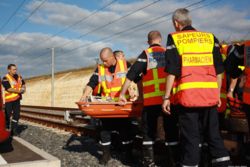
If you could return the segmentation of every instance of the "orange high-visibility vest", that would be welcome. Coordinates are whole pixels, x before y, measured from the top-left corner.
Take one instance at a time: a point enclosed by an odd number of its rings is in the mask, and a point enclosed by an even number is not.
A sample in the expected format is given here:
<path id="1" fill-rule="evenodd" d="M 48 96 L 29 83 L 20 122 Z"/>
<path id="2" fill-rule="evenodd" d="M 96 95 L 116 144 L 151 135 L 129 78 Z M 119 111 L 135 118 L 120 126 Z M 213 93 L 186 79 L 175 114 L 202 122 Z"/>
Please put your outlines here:
<path id="1" fill-rule="evenodd" d="M 165 91 L 165 83 L 166 73 L 164 72 L 165 64 L 165 53 L 166 49 L 164 47 L 158 46 L 154 46 L 145 50 L 145 52 L 147 56 L 147 72 L 143 77 L 143 90 L 144 102 L 144 106 L 158 105 L 162 104 L 162 96 L 164 95 Z"/>
<path id="2" fill-rule="evenodd" d="M 110 97 L 114 100 L 117 101 L 119 97 L 121 89 L 122 86 L 125 81 L 127 72 L 127 64 L 125 59 L 117 59 L 117 63 L 116 66 L 115 71 L 113 74 L 109 72 L 108 68 L 106 67 L 102 64 L 98 65 L 99 84 L 101 85 L 102 95 L 104 97 Z"/>
<path id="3" fill-rule="evenodd" d="M 18 75 L 18 79 L 16 81 L 11 75 L 7 74 L 5 75 L 7 76 L 5 76 L 8 81 L 10 84 L 11 88 L 13 88 L 17 90 L 20 90 L 22 86 L 22 79 L 20 75 Z M 8 92 L 6 89 L 5 92 L 5 102 L 11 102 L 17 100 L 19 97 L 20 99 L 20 95 L 18 93 L 14 93 Z"/>
<path id="4" fill-rule="evenodd" d="M 173 33 L 171 34 L 181 59 L 181 75 L 177 81 L 176 95 L 175 96 L 177 103 L 183 106 L 188 107 L 205 107 L 214 106 L 218 104 L 219 98 L 219 92 L 214 64 L 213 61 L 213 54 L 212 54 L 215 43 L 213 34 L 205 32 L 201 32 L 192 30 L 190 31 L 184 31 Z"/>
<path id="5" fill-rule="evenodd" d="M 244 55 L 244 63 L 245 65 L 244 74 L 246 77 L 246 81 L 244 85 L 243 92 L 243 103 L 250 105 L 250 40 L 249 40 L 245 42 Z"/>

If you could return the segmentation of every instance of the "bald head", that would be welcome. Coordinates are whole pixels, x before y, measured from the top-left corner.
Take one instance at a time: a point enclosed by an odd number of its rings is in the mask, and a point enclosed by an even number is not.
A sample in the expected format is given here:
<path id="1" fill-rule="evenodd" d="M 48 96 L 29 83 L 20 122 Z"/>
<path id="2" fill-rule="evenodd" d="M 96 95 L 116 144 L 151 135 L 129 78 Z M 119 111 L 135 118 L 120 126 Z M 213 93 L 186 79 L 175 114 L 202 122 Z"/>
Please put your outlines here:
<path id="1" fill-rule="evenodd" d="M 112 49 L 108 47 L 103 48 L 100 52 L 100 58 L 103 62 L 104 65 L 108 67 L 112 66 L 110 65 L 115 65 L 116 61 L 116 60 L 113 53 Z"/>

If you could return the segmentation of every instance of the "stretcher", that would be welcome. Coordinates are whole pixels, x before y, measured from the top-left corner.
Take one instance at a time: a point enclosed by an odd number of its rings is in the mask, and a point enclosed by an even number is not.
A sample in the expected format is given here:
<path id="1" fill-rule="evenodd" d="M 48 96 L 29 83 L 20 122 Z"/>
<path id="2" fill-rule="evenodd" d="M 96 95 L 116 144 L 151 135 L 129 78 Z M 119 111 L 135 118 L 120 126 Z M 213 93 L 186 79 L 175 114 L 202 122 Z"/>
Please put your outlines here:
<path id="1" fill-rule="evenodd" d="M 94 118 L 119 118 L 136 117 L 140 117 L 142 112 L 143 104 L 142 102 L 127 102 L 126 105 L 119 105 L 118 102 L 76 102 L 76 103 L 81 111 L 85 114 L 90 116 Z"/>
<path id="2" fill-rule="evenodd" d="M 228 97 L 228 102 L 230 110 L 230 114 L 228 119 L 227 120 L 227 127 L 229 131 L 239 133 L 248 133 L 249 131 L 248 123 L 247 121 L 245 112 L 243 112 L 243 105 L 242 101 L 239 100 L 235 98 Z"/>

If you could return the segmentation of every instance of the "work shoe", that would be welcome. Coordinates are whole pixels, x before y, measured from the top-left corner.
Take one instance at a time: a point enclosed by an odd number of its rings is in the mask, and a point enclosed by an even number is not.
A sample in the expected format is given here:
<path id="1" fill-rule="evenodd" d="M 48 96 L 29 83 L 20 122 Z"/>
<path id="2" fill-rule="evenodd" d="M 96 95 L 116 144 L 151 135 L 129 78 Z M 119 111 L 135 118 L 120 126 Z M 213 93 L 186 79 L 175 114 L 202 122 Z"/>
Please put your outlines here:
<path id="1" fill-rule="evenodd" d="M 157 167 L 157 166 L 154 161 L 154 155 L 153 146 L 151 145 L 143 145 L 143 159 L 141 163 L 142 166 L 145 167 Z"/>
<path id="2" fill-rule="evenodd" d="M 101 148 L 103 152 L 102 156 L 99 161 L 99 164 L 104 165 L 106 165 L 111 158 L 110 150 L 110 146 L 102 146 Z"/>

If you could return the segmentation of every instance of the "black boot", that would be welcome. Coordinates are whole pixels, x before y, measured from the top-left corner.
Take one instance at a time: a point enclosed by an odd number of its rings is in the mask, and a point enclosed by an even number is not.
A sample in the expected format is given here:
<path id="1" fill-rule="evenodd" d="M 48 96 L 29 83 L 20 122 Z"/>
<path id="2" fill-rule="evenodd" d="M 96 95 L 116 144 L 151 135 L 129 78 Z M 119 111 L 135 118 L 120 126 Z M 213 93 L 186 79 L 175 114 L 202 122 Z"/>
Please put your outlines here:
<path id="1" fill-rule="evenodd" d="M 18 136 L 19 135 L 18 130 L 18 122 L 14 120 L 12 120 L 11 123 L 11 136 Z"/>
<path id="2" fill-rule="evenodd" d="M 111 158 L 110 150 L 110 146 L 109 145 L 107 146 L 101 146 L 102 151 L 103 153 L 101 159 L 100 158 L 99 162 L 101 165 L 106 165 Z"/>
<path id="3" fill-rule="evenodd" d="M 166 149 L 169 167 L 174 167 L 179 166 L 179 154 L 180 156 L 179 152 L 180 154 L 179 150 L 179 146 L 177 145 L 173 145 L 175 146 L 166 146 Z"/>
<path id="4" fill-rule="evenodd" d="M 143 145 L 143 159 L 141 165 L 144 167 L 157 167 L 157 166 L 154 161 L 154 155 L 153 146 L 151 145 Z"/>
<path id="5" fill-rule="evenodd" d="M 133 150 L 132 152 L 133 148 L 133 143 L 128 143 L 130 144 L 123 144 L 123 149 L 124 157 L 126 161 L 126 162 L 131 163 L 132 163 L 134 159 L 133 156 Z"/>

